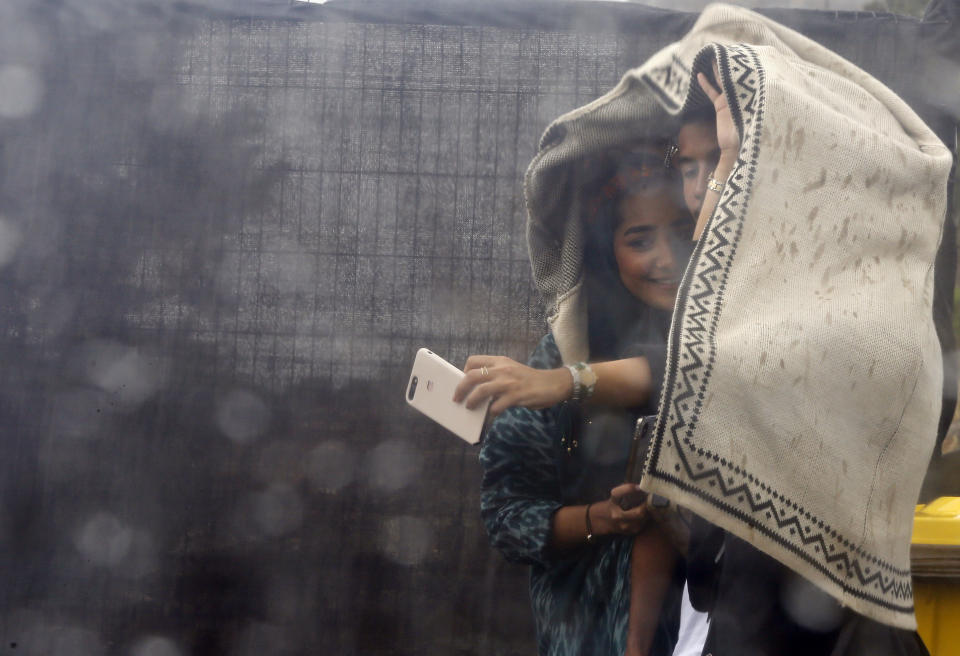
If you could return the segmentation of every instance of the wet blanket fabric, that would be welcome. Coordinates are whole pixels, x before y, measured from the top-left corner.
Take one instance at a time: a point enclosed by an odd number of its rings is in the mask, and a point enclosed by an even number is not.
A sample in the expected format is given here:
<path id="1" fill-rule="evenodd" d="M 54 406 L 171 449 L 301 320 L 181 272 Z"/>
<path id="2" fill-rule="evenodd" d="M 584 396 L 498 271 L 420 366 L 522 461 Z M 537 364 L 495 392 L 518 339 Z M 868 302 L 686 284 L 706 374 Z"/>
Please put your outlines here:
<path id="1" fill-rule="evenodd" d="M 547 299 L 550 326 L 565 362 L 585 355 L 581 231 L 574 217 L 584 205 L 576 183 L 590 157 L 616 144 L 652 132 L 676 129 L 683 113 L 709 102 L 693 80 L 697 71 L 711 74 L 715 63 L 741 137 L 740 156 L 684 276 L 672 322 L 659 418 L 642 486 L 684 506 L 792 570 L 849 609 L 876 622 L 905 629 L 915 628 L 909 554 L 913 508 L 936 438 L 942 391 L 942 353 L 932 320 L 933 264 L 942 235 L 951 154 L 903 101 L 873 77 L 815 42 L 750 11 L 717 4 L 705 11 L 687 36 L 656 54 L 603 97 L 558 119 L 547 130 L 524 183 L 529 211 L 528 238 L 536 281 Z"/>

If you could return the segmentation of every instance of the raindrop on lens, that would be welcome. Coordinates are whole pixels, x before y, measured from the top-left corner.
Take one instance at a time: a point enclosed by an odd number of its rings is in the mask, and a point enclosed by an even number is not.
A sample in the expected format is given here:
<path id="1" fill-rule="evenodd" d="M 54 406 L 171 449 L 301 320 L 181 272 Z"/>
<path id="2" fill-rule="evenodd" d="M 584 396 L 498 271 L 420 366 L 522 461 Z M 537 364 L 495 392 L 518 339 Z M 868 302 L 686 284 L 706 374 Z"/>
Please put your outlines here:
<path id="1" fill-rule="evenodd" d="M 120 522 L 116 517 L 108 513 L 100 512 L 89 519 L 76 536 L 75 545 L 79 552 L 96 565 L 111 567 L 120 563 L 128 555 L 134 536 L 133 531 Z"/>
<path id="2" fill-rule="evenodd" d="M 39 77 L 32 69 L 19 65 L 5 65 L 0 68 L 0 118 L 16 119 L 25 117 L 35 112 L 39 105 L 43 92 L 43 84 Z"/>
<path id="3" fill-rule="evenodd" d="M 52 624 L 44 624 L 38 623 L 23 632 L 23 638 L 18 643 L 17 652 L 25 654 L 42 654 L 46 656 L 102 656 L 105 652 L 104 647 L 98 635 L 92 631 L 76 625 Z"/>
<path id="4" fill-rule="evenodd" d="M 347 443 L 339 440 L 330 440 L 320 444 L 310 452 L 307 463 L 307 476 L 313 487 L 319 491 L 331 493 L 339 491 L 353 480 L 357 463 L 357 455 Z"/>
<path id="5" fill-rule="evenodd" d="M 22 234 L 18 227 L 8 220 L 0 216 L 0 268 L 11 262 L 18 252 L 22 241 Z"/>
<path id="6" fill-rule="evenodd" d="M 243 390 L 234 390 L 218 403 L 215 418 L 218 428 L 232 441 L 242 444 L 251 442 L 263 434 L 269 424 L 270 416 L 270 411 L 266 403 L 253 393 Z"/>
<path id="7" fill-rule="evenodd" d="M 811 631 L 822 632 L 830 631 L 838 626 L 843 616 L 842 608 L 837 601 L 805 579 L 792 573 L 790 578 L 784 581 L 780 591 L 781 601 L 788 615 L 793 619 L 795 623 Z"/>
<path id="8" fill-rule="evenodd" d="M 373 487 L 391 492 L 399 490 L 411 482 L 420 471 L 422 458 L 408 441 L 400 439 L 384 441 L 376 447 L 367 455 L 365 468 L 368 473 L 370 483 Z"/>
<path id="9" fill-rule="evenodd" d="M 137 642 L 132 649 L 131 656 L 182 656 L 182 652 L 172 640 L 158 636 L 150 636 Z"/>
<path id="10" fill-rule="evenodd" d="M 162 366 L 139 353 L 137 349 L 115 342 L 103 340 L 95 340 L 84 345 L 81 356 L 88 380 L 101 389 L 114 395 L 120 403 L 126 406 L 134 406 L 140 404 L 154 394 L 162 384 Z"/>

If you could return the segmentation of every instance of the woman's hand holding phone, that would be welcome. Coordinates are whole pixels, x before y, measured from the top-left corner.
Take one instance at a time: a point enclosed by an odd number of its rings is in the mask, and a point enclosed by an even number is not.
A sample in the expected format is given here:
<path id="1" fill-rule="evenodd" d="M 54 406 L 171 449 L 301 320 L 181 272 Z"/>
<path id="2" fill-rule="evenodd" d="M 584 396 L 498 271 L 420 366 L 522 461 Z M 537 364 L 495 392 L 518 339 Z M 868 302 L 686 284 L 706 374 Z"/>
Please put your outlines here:
<path id="1" fill-rule="evenodd" d="M 463 402 L 471 409 L 479 406 L 491 398 L 488 415 L 495 417 L 511 406 L 519 406 L 535 409 L 547 408 L 570 398 L 573 390 L 572 375 L 564 368 L 543 370 L 530 367 L 504 356 L 475 355 L 469 357 L 464 368 L 465 375 L 455 389 L 453 400 L 458 403 Z"/>

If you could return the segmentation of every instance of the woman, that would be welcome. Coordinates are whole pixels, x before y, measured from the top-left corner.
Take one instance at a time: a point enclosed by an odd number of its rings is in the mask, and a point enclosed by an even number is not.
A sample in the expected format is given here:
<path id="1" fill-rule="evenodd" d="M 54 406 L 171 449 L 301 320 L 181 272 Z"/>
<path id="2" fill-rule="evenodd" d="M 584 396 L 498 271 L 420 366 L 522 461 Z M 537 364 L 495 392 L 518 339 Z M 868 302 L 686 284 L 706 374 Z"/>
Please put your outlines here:
<path id="1" fill-rule="evenodd" d="M 552 335 L 543 338 L 526 366 L 502 356 L 473 356 L 466 361 L 466 375 L 454 398 L 473 408 L 491 398 L 490 413 L 496 416 L 480 453 L 484 471 L 481 512 L 492 542 L 510 560 L 531 564 L 531 594 L 540 654 L 670 654 L 675 634 L 678 593 L 674 550 L 656 525 L 646 526 L 645 507 L 622 508 L 637 488 L 623 482 L 634 419 L 656 411 L 670 313 L 689 252 L 693 220 L 681 207 L 678 182 L 663 165 L 663 149 L 643 145 L 611 160 L 600 179 L 607 179 L 586 222 L 585 272 L 589 303 L 587 328 L 591 362 L 564 366 Z M 632 580 L 643 583 L 631 585 L 631 551 L 635 554 Z"/>

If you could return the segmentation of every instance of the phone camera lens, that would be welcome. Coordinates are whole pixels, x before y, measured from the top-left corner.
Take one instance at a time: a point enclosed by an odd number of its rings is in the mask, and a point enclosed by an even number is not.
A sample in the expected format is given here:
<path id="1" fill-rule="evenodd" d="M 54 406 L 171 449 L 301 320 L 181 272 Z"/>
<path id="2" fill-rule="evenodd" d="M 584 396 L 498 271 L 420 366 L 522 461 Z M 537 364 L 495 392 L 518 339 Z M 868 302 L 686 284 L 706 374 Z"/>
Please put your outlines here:
<path id="1" fill-rule="evenodd" d="M 418 377 L 413 375 L 408 392 L 408 399 L 412 401 L 416 392 L 418 381 Z"/>

